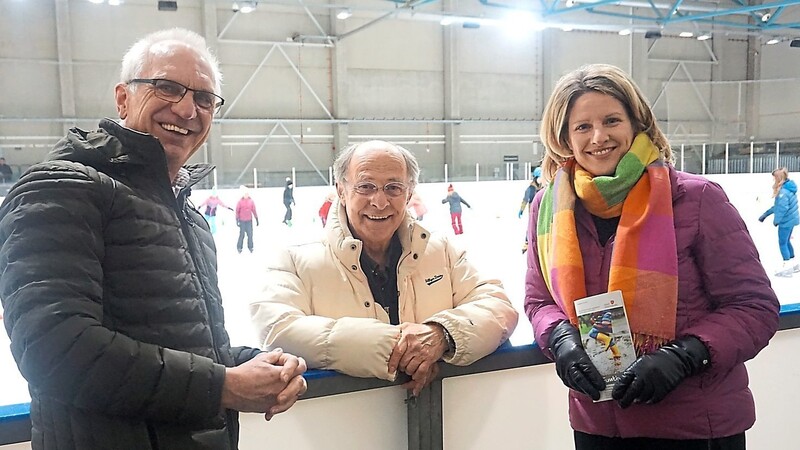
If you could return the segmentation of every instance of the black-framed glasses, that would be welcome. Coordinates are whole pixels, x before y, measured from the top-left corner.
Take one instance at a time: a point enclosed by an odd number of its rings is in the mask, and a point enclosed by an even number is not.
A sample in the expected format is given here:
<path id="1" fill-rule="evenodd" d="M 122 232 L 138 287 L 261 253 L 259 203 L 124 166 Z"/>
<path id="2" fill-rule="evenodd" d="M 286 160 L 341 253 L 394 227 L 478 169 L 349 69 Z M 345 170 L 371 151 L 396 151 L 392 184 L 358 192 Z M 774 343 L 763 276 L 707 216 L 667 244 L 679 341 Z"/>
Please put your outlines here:
<path id="1" fill-rule="evenodd" d="M 408 190 L 408 186 L 400 182 L 390 182 L 380 187 L 373 183 L 368 181 L 362 181 L 352 185 L 353 189 L 357 194 L 365 196 L 371 196 L 378 192 L 380 188 L 389 197 L 399 197 L 405 194 Z"/>
<path id="2" fill-rule="evenodd" d="M 134 83 L 152 84 L 156 97 L 171 103 L 177 103 L 181 101 L 188 91 L 192 91 L 194 103 L 200 108 L 208 111 L 215 112 L 224 104 L 224 99 L 218 95 L 208 91 L 193 89 L 174 81 L 166 79 L 144 79 L 139 78 L 129 80 L 127 84 Z"/>

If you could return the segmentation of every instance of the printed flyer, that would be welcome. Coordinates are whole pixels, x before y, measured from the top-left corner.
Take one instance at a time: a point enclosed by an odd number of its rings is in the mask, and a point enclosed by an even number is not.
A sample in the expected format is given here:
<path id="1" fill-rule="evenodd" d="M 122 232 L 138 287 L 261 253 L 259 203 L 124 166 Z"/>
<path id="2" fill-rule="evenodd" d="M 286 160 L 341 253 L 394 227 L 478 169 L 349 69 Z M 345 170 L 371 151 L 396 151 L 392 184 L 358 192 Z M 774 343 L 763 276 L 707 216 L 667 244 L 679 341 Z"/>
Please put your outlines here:
<path id="1" fill-rule="evenodd" d="M 619 378 L 624 370 L 636 360 L 635 352 L 621 292 L 619 290 L 576 300 L 575 305 L 579 328 L 584 348 L 598 370 L 606 382 L 606 389 L 602 391 L 599 401 L 610 400 L 614 384 Z"/>

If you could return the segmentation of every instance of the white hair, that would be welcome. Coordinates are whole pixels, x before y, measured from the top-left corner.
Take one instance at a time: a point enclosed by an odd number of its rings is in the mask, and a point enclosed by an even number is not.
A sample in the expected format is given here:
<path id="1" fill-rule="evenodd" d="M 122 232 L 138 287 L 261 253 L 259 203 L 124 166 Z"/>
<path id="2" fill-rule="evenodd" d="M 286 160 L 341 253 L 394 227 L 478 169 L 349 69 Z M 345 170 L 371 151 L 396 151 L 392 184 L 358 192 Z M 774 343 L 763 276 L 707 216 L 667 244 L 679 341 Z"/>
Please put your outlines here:
<path id="1" fill-rule="evenodd" d="M 150 48 L 159 43 L 169 41 L 176 41 L 182 43 L 196 51 L 211 67 L 215 85 L 215 94 L 221 95 L 222 76 L 217 59 L 208 47 L 204 38 L 195 32 L 182 28 L 173 28 L 150 33 L 133 44 L 123 57 L 120 75 L 120 82 L 127 83 L 132 79 L 139 78 L 149 55 Z M 130 85 L 129 89 L 134 90 L 136 85 Z"/>
<path id="2" fill-rule="evenodd" d="M 353 144 L 343 150 L 335 159 L 333 165 L 334 178 L 338 184 L 343 182 L 348 170 L 354 154 L 362 145 L 373 149 L 378 148 L 389 150 L 393 150 L 399 152 L 403 158 L 406 166 L 410 191 L 414 190 L 418 183 L 420 170 L 419 165 L 415 157 L 410 151 L 399 145 L 384 141 L 376 140 Z"/>

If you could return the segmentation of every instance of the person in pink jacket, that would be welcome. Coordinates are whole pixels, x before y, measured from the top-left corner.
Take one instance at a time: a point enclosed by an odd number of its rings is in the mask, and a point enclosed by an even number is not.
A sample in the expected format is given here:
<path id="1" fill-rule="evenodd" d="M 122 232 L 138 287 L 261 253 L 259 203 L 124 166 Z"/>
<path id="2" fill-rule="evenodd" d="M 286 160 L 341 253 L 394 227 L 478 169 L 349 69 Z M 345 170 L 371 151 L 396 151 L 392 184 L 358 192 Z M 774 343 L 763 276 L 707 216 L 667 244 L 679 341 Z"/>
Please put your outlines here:
<path id="1" fill-rule="evenodd" d="M 542 168 L 547 187 L 536 195 L 530 212 L 525 308 L 541 351 L 555 361 L 555 371 L 569 389 L 569 415 L 577 449 L 745 449 L 745 432 L 755 422 L 755 407 L 744 363 L 765 347 L 778 328 L 779 304 L 743 221 L 720 187 L 705 178 L 677 171 L 671 166 L 672 152 L 644 96 L 629 76 L 617 67 L 595 63 L 570 72 L 558 81 L 543 114 L 540 135 L 546 147 Z M 574 303 L 583 297 L 621 290 L 637 357 L 614 383 L 610 401 L 595 402 L 607 385 L 582 345 Z"/>
<path id="2" fill-rule="evenodd" d="M 217 230 L 217 221 L 216 223 L 217 210 L 220 206 L 232 211 L 233 209 L 224 203 L 217 194 L 216 189 L 213 189 L 209 197 L 197 206 L 198 209 L 204 207 L 203 213 L 205 218 L 209 225 L 211 233 L 215 234 Z"/>
<path id="3" fill-rule="evenodd" d="M 428 209 L 418 192 L 414 191 L 412 194 L 408 204 L 409 208 L 414 212 L 414 216 L 417 221 L 423 221 L 424 215 L 428 213 Z"/>
<path id="4" fill-rule="evenodd" d="M 235 210 L 236 222 L 240 230 L 237 242 L 237 252 L 241 253 L 243 249 L 244 237 L 247 236 L 247 246 L 250 253 L 252 253 L 254 248 L 253 237 L 253 221 L 255 221 L 255 225 L 258 226 L 258 217 L 256 207 L 252 198 L 250 197 L 248 188 L 241 185 L 240 190 L 242 194 L 241 198 L 237 203 Z"/>

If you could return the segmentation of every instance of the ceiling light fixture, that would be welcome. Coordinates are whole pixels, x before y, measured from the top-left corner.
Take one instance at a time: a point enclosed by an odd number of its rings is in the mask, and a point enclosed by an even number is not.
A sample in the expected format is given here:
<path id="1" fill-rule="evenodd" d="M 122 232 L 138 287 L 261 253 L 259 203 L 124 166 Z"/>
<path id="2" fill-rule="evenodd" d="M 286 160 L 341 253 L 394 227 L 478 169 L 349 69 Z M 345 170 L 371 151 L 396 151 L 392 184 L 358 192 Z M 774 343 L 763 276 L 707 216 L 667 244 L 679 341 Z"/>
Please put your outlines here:
<path id="1" fill-rule="evenodd" d="M 258 1 L 241 1 L 239 2 L 233 2 L 232 7 L 233 12 L 240 12 L 244 14 L 248 14 L 256 10 Z"/>
<path id="2" fill-rule="evenodd" d="M 454 22 L 454 18 L 450 16 L 444 16 L 440 21 L 440 25 L 445 26 L 447 26 L 453 23 Z"/>
<path id="3" fill-rule="evenodd" d="M 623 29 L 618 32 L 618 34 L 621 36 L 626 36 L 631 34 L 633 32 L 629 29 Z"/>
<path id="4" fill-rule="evenodd" d="M 781 39 L 777 38 L 771 38 L 765 43 L 768 45 L 773 45 L 778 43 L 781 42 Z"/>
<path id="5" fill-rule="evenodd" d="M 339 11 L 336 16 L 338 20 L 345 20 L 352 16 L 352 11 L 348 8 Z"/>
<path id="6" fill-rule="evenodd" d="M 684 32 L 680 32 L 679 36 L 685 38 L 689 38 L 694 36 L 694 33 L 689 31 L 682 31 Z"/>
<path id="7" fill-rule="evenodd" d="M 710 39 L 712 37 L 710 33 L 706 33 L 699 35 L 697 38 L 698 41 L 704 41 Z"/>

